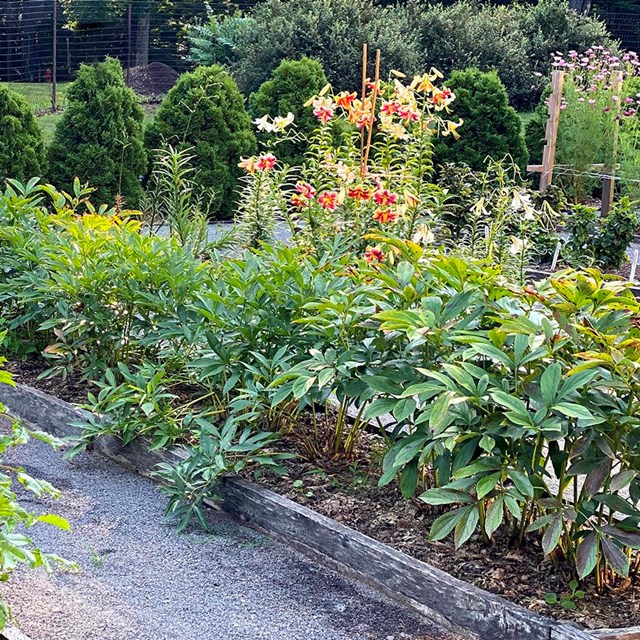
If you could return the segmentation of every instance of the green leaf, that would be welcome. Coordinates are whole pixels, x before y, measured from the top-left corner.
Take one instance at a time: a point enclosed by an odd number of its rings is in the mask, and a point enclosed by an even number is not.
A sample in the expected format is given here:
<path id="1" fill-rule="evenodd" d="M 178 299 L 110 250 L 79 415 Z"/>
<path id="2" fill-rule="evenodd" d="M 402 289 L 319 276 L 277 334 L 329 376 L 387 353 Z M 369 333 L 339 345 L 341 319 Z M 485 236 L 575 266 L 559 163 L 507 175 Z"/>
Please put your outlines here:
<path id="1" fill-rule="evenodd" d="M 627 556 L 619 547 L 609 540 L 603 537 L 601 540 L 602 550 L 605 558 L 610 568 L 618 574 L 624 577 L 628 576 L 629 568 L 629 560 Z"/>
<path id="2" fill-rule="evenodd" d="M 405 399 L 398 401 L 392 412 L 393 416 L 397 422 L 401 422 L 411 415 L 415 412 L 417 406 L 415 400 L 412 398 L 405 398 Z"/>
<path id="3" fill-rule="evenodd" d="M 614 513 L 620 513 L 631 516 L 636 516 L 640 515 L 640 511 L 636 509 L 619 495 L 600 494 L 593 497 L 596 501 L 605 505 Z"/>
<path id="4" fill-rule="evenodd" d="M 453 394 L 450 392 L 446 392 L 439 396 L 435 403 L 433 404 L 431 413 L 429 419 L 429 427 L 434 431 L 438 431 L 438 428 L 446 421 L 449 407 L 453 398 Z"/>
<path id="5" fill-rule="evenodd" d="M 546 406 L 551 407 L 557 395 L 562 376 L 562 364 L 555 362 L 545 369 L 540 379 L 540 385 L 542 396 Z"/>
<path id="6" fill-rule="evenodd" d="M 494 490 L 501 478 L 502 474 L 501 472 L 497 472 L 484 477 L 478 481 L 476 487 L 476 491 L 478 499 L 482 499 L 492 491 Z"/>
<path id="7" fill-rule="evenodd" d="M 534 494 L 534 488 L 528 477 L 522 472 L 512 469 L 507 472 L 508 477 L 513 481 L 516 488 L 522 495 L 529 498 L 533 498 Z"/>
<path id="8" fill-rule="evenodd" d="M 441 505 L 463 503 L 472 503 L 474 502 L 473 498 L 466 493 L 462 491 L 444 488 L 433 488 L 427 490 L 418 498 L 429 505 Z"/>
<path id="9" fill-rule="evenodd" d="M 503 391 L 498 390 L 490 393 L 491 398 L 500 405 L 515 412 L 516 413 L 528 417 L 529 414 L 525 403 L 518 397 L 510 395 Z"/>
<path id="10" fill-rule="evenodd" d="M 549 555 L 557 546 L 563 532 L 563 517 L 560 513 L 555 515 L 551 522 L 546 529 L 542 539 L 542 547 L 545 555 Z"/>
<path id="11" fill-rule="evenodd" d="M 576 566 L 580 580 L 591 574 L 595 567 L 597 562 L 599 542 L 596 532 L 592 532 L 582 539 L 577 548 L 576 553 Z"/>
<path id="12" fill-rule="evenodd" d="M 562 402 L 551 407 L 555 410 L 570 418 L 583 419 L 592 419 L 594 416 L 588 409 L 578 404 Z"/>
<path id="13" fill-rule="evenodd" d="M 54 514 L 46 514 L 37 517 L 37 521 L 49 524 L 58 528 L 66 531 L 70 531 L 71 529 L 69 522 L 65 519 L 61 517 Z"/>
<path id="14" fill-rule="evenodd" d="M 429 540 L 433 542 L 441 540 L 448 536 L 460 520 L 467 512 L 469 507 L 460 507 L 439 517 L 434 521 L 429 534 Z"/>
<path id="15" fill-rule="evenodd" d="M 485 531 L 490 538 L 496 530 L 500 527 L 504 519 L 504 498 L 501 494 L 489 507 L 486 512 L 485 523 Z"/>
<path id="16" fill-rule="evenodd" d="M 468 512 L 462 516 L 456 525 L 454 535 L 455 545 L 456 549 L 460 548 L 471 536 L 474 532 L 477 526 L 479 519 L 479 512 L 477 506 L 475 505 L 466 508 Z"/>
<path id="17" fill-rule="evenodd" d="M 418 461 L 415 460 L 404 467 L 400 475 L 400 486 L 401 492 L 404 498 L 407 499 L 411 498 L 414 494 L 417 486 L 418 468 Z"/>
<path id="18" fill-rule="evenodd" d="M 397 398 L 377 398 L 366 408 L 364 415 L 364 420 L 370 420 L 390 413 L 395 407 L 398 402 Z"/>
<path id="19" fill-rule="evenodd" d="M 545 594 L 544 599 L 547 604 L 552 605 L 557 604 L 558 602 L 557 594 L 555 593 L 550 592 Z"/>

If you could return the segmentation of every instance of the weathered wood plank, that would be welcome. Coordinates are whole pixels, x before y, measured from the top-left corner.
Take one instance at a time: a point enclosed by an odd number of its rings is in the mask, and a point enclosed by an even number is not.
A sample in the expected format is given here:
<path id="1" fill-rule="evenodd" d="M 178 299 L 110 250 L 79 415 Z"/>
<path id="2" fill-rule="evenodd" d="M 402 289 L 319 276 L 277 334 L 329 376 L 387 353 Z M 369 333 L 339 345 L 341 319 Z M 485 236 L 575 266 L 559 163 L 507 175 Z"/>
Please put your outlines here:
<path id="1" fill-rule="evenodd" d="M 0 639 L 5 640 L 30 640 L 30 638 L 15 628 L 13 627 L 7 627 L 1 632 Z"/>
<path id="2" fill-rule="evenodd" d="M 546 618 L 456 578 L 438 569 L 391 548 L 275 493 L 257 486 L 239 477 L 229 476 L 221 484 L 222 509 L 284 541 L 316 559 L 321 558 L 333 566 L 342 568 L 408 605 L 455 630 L 463 630 L 483 640 L 593 640 L 593 635 Z M 73 406 L 23 385 L 12 388 L 0 385 L 0 399 L 17 415 L 59 435 L 74 435 L 78 429 L 69 427 L 69 423 L 81 420 L 84 412 Z M 185 454 L 179 450 L 149 451 L 149 440 L 140 438 L 124 447 L 116 437 L 106 436 L 96 440 L 95 449 L 100 453 L 148 476 L 159 462 L 178 462 Z"/>
<path id="3" fill-rule="evenodd" d="M 592 632 L 595 637 L 601 640 L 640 640 L 640 626 L 635 627 L 614 629 L 603 629 Z"/>

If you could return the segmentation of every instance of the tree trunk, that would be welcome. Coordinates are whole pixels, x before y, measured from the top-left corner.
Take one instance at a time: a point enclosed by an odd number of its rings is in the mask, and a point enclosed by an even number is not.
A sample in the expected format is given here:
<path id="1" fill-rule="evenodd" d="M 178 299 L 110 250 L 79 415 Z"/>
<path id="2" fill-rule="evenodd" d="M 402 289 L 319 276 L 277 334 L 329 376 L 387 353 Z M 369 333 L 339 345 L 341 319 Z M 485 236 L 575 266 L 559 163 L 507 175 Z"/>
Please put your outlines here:
<path id="1" fill-rule="evenodd" d="M 589 12 L 591 9 L 592 4 L 592 0 L 569 0 L 570 7 L 579 13 L 585 14 Z"/>
<path id="2" fill-rule="evenodd" d="M 149 64 L 149 47 L 150 37 L 151 15 L 151 11 L 149 10 L 142 14 L 138 22 L 138 27 L 136 37 L 135 60 L 135 66 L 144 66 Z"/>

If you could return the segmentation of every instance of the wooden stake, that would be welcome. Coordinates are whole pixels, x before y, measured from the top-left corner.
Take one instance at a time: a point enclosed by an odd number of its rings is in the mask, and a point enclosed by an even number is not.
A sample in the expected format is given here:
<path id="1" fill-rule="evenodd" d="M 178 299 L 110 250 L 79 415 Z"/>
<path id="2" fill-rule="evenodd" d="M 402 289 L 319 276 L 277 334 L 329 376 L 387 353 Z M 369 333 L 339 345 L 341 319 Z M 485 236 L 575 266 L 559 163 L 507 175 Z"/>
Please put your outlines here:
<path id="1" fill-rule="evenodd" d="M 608 215 L 613 205 L 615 193 L 615 172 L 619 133 L 619 120 L 616 120 L 614 134 L 611 162 L 605 169 L 605 175 L 603 181 L 601 215 L 604 216 Z M 621 97 L 623 81 L 623 76 L 622 72 L 615 72 L 613 80 L 614 91 L 621 103 L 622 97 Z"/>
<path id="2" fill-rule="evenodd" d="M 369 123 L 367 142 L 363 165 L 363 175 L 367 174 L 368 163 L 372 140 L 376 108 L 376 104 L 378 95 L 378 88 L 380 72 L 380 56 L 381 54 L 380 49 L 376 49 L 375 69 L 374 88 L 371 97 L 371 117 Z"/>
<path id="3" fill-rule="evenodd" d="M 368 47 L 367 43 L 363 44 L 362 59 L 362 75 L 361 98 L 362 106 L 364 103 L 366 98 L 367 80 Z M 360 155 L 361 174 L 363 174 L 364 166 L 364 158 L 365 136 L 365 129 L 363 128 L 361 132 Z"/>

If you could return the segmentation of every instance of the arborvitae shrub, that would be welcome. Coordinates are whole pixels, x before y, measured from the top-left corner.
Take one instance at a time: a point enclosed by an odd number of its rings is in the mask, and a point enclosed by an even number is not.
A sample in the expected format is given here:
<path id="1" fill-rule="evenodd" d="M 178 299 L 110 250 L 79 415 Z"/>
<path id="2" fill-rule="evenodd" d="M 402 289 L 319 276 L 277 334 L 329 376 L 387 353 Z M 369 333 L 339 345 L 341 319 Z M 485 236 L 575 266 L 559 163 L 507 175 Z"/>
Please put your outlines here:
<path id="1" fill-rule="evenodd" d="M 500 159 L 509 154 L 517 165 L 524 171 L 528 160 L 528 155 L 522 131 L 522 123 L 516 111 L 510 106 L 505 88 L 495 72 L 482 72 L 477 69 L 472 68 L 466 70 L 453 72 L 447 84 L 457 96 L 452 106 L 453 112 L 452 119 L 463 118 L 464 124 L 460 129 L 461 138 L 455 141 L 452 137 L 441 138 L 435 149 L 436 163 L 465 163 L 473 169 L 480 170 L 484 167 L 486 158 Z"/>
<path id="2" fill-rule="evenodd" d="M 42 132 L 28 102 L 19 94 L 6 88 L 0 87 L 0 181 L 9 178 L 14 178 L 22 181 L 40 175 L 43 167 L 44 155 L 44 148 Z"/>
<path id="3" fill-rule="evenodd" d="M 81 66 L 77 78 L 68 91 L 65 111 L 56 128 L 54 139 L 49 149 L 49 178 L 56 187 L 69 189 L 76 175 L 83 183 L 87 182 L 96 189 L 95 202 L 113 203 L 117 194 L 123 195 L 128 206 L 136 206 L 142 193 L 140 178 L 145 173 L 147 164 L 144 142 L 143 112 L 133 91 L 125 86 L 121 65 L 116 59 L 108 59 L 101 63 Z"/>
<path id="4" fill-rule="evenodd" d="M 294 116 L 295 129 L 303 139 L 298 141 L 287 141 L 278 145 L 276 152 L 278 158 L 292 165 L 301 165 L 304 152 L 308 145 L 304 143 L 304 137 L 310 135 L 317 125 L 317 118 L 313 115 L 312 110 L 304 105 L 311 97 L 319 93 L 328 82 L 321 64 L 304 56 L 299 61 L 283 60 L 273 73 L 270 79 L 264 82 L 258 91 L 252 94 L 249 99 L 249 109 L 252 117 L 259 118 L 266 114 L 272 116 L 286 116 L 290 111 Z"/>
<path id="5" fill-rule="evenodd" d="M 244 99 L 232 77 L 219 64 L 208 67 L 200 67 L 193 72 L 184 74 L 166 97 L 157 112 L 152 125 L 148 128 L 146 138 L 147 149 L 151 151 L 169 143 L 179 148 L 191 148 L 200 186 L 216 193 L 210 213 L 215 217 L 224 219 L 232 217 L 237 181 L 241 173 L 238 163 L 241 157 L 255 152 L 256 143 L 249 116 L 245 108 Z"/>

